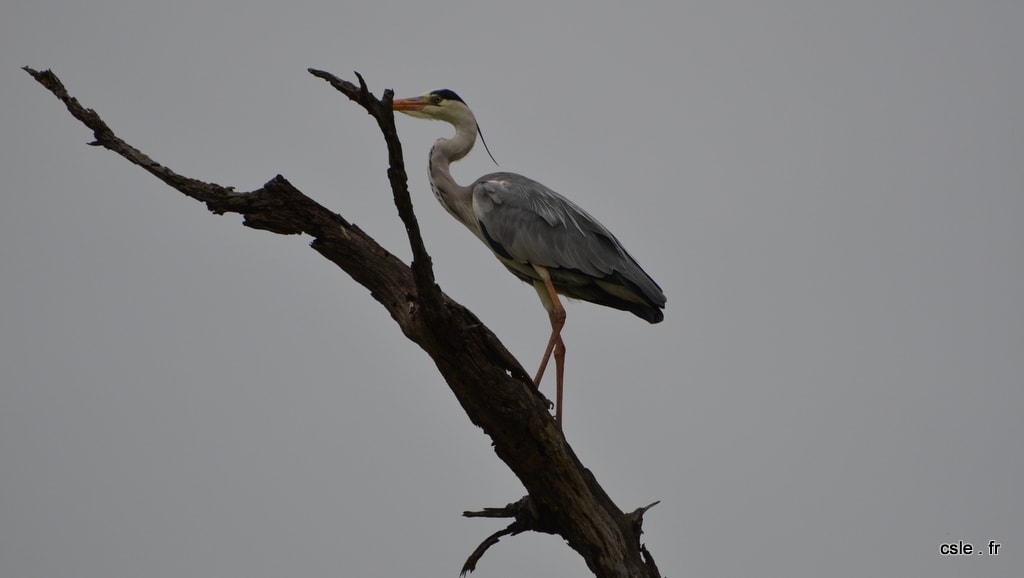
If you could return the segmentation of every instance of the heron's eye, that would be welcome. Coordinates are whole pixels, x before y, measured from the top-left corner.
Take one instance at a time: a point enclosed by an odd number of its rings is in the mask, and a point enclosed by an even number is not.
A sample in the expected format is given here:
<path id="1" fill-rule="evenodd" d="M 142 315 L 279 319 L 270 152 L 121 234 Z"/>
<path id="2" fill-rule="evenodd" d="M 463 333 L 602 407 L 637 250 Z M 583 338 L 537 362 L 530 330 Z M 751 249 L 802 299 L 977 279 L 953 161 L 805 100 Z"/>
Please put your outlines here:
<path id="1" fill-rule="evenodd" d="M 436 95 L 430 95 L 430 100 L 431 104 L 438 105 L 440 105 L 443 99 L 441 96 L 434 94 Z"/>

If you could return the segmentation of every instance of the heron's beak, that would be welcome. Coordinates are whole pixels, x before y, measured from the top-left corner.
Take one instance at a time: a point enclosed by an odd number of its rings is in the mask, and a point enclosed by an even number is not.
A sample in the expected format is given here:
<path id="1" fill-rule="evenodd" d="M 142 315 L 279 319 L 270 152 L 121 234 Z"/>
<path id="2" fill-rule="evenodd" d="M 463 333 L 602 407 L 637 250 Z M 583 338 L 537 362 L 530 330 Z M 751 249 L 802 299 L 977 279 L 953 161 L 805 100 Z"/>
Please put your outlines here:
<path id="1" fill-rule="evenodd" d="M 423 110 L 428 103 L 427 97 L 421 96 L 419 97 L 408 98 L 393 101 L 393 110 L 401 112 L 415 112 Z"/>

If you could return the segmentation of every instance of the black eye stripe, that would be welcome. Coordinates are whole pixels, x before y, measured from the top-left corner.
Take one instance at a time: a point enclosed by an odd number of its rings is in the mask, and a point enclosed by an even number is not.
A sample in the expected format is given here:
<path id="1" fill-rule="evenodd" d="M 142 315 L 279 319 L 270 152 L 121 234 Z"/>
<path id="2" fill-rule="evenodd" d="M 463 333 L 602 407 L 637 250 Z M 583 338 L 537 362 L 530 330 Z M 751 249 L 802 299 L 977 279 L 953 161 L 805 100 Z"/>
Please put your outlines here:
<path id="1" fill-rule="evenodd" d="M 466 104 L 464 100 L 457 94 L 453 91 L 449 89 L 440 89 L 431 92 L 431 96 L 436 96 L 448 100 L 452 100 L 460 102 Z"/>

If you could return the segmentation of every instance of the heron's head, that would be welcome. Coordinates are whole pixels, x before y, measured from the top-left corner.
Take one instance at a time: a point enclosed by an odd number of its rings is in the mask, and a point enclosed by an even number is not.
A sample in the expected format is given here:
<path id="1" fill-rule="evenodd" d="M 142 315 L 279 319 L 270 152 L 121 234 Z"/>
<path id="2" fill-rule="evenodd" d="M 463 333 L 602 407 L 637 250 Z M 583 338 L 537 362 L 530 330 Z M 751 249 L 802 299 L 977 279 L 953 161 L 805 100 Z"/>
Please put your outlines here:
<path id="1" fill-rule="evenodd" d="M 393 100 L 393 110 L 418 118 L 446 121 L 456 127 L 457 133 L 461 134 L 465 131 L 479 134 L 489 156 L 494 160 L 472 112 L 463 100 L 454 91 L 447 89 L 438 89 L 417 97 Z"/>
<path id="2" fill-rule="evenodd" d="M 417 97 L 402 99 L 393 101 L 393 110 L 419 118 L 445 121 L 455 125 L 471 120 L 476 123 L 472 113 L 464 101 L 454 91 L 447 89 L 438 89 Z"/>

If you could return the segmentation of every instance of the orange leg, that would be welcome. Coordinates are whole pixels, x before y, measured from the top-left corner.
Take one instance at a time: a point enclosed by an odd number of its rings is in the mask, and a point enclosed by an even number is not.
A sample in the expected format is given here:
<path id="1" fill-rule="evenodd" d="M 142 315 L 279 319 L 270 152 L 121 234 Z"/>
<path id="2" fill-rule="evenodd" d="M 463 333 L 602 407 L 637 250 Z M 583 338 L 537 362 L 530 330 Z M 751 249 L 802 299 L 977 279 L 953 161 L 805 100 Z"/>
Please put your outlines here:
<path id="1" fill-rule="evenodd" d="M 561 428 L 562 418 L 562 408 L 564 369 L 565 346 L 560 334 L 565 323 L 566 315 L 564 308 L 561 304 L 550 278 L 544 273 L 544 285 L 551 303 L 549 314 L 552 330 L 543 358 L 533 383 L 538 387 L 543 376 L 550 357 L 554 355 L 556 366 L 556 421 Z"/>

